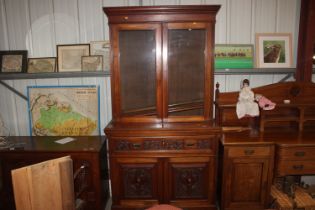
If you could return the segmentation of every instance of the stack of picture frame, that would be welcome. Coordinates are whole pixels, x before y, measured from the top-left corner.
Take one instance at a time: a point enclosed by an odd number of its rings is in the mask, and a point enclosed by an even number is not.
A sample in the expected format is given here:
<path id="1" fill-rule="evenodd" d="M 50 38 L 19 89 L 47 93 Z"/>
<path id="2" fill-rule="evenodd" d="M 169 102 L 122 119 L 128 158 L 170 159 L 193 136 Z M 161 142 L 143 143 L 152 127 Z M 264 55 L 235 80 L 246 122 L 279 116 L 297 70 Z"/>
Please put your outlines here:
<path id="1" fill-rule="evenodd" d="M 88 44 L 71 44 L 57 45 L 57 57 L 27 58 L 27 50 L 5 51 L 0 51 L 0 73 L 17 73 L 22 72 L 33 73 L 56 72 L 100 71 L 109 70 L 110 66 L 109 50 L 110 46 L 109 41 L 93 41 Z M 292 35 L 289 33 L 256 33 L 255 50 L 253 44 L 216 44 L 214 52 L 216 69 L 240 69 L 261 68 L 288 68 L 292 67 Z"/>
<path id="2" fill-rule="evenodd" d="M 255 45 L 256 48 L 254 52 L 254 45 L 250 44 L 219 44 L 215 45 L 215 69 L 240 69 L 255 68 L 288 68 L 292 67 L 292 35 L 289 33 L 257 33 Z"/>
<path id="3" fill-rule="evenodd" d="M 109 41 L 93 41 L 88 44 L 73 44 L 57 45 L 57 57 L 48 57 L 32 58 L 28 58 L 28 53 L 26 50 L 4 51 L 0 51 L 0 73 L 38 73 L 61 72 L 95 71 L 100 71 L 109 70 Z"/>

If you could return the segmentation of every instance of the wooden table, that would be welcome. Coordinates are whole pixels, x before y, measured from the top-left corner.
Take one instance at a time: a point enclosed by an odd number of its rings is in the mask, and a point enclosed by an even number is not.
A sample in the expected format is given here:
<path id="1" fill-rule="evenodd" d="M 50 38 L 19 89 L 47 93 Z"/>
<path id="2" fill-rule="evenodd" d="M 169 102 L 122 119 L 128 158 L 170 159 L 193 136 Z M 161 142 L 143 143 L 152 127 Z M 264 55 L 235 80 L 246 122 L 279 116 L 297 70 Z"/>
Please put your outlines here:
<path id="1" fill-rule="evenodd" d="M 108 196 L 108 179 L 106 150 L 106 141 L 105 137 L 96 136 L 74 137 L 77 140 L 64 144 L 58 144 L 55 141 L 64 137 L 41 137 L 18 136 L 14 137 L 9 137 L 8 141 L 11 143 L 10 149 L 4 149 L 0 150 L 0 210 L 8 210 L 15 209 L 11 177 L 11 170 L 28 165 L 68 155 L 70 155 L 73 161 L 73 167 L 75 171 L 84 164 L 88 165 L 87 180 L 88 187 L 83 196 L 88 203 L 88 209 L 99 210 L 104 210 Z"/>

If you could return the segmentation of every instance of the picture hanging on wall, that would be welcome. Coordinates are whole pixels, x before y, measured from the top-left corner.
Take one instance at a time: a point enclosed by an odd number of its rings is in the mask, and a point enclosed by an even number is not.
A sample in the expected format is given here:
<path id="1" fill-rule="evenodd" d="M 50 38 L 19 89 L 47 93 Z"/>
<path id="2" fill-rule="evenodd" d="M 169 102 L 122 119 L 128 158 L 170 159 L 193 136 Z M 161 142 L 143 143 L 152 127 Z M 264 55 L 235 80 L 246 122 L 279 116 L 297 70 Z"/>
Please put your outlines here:
<path id="1" fill-rule="evenodd" d="M 82 70 L 81 61 L 82 56 L 89 56 L 90 54 L 90 45 L 88 44 L 77 44 L 75 45 L 57 45 L 58 68 L 59 73 L 60 72 L 71 72 L 80 71 Z"/>
<path id="2" fill-rule="evenodd" d="M 28 65 L 27 72 L 30 73 L 40 73 L 51 72 L 55 72 L 56 68 L 56 58 L 54 57 L 44 57 L 40 58 L 29 58 L 28 61 Z"/>
<path id="3" fill-rule="evenodd" d="M 26 72 L 27 62 L 27 51 L 25 50 L 17 50 L 15 51 L 0 51 L 0 72 L 5 73 L 17 73 Z"/>
<path id="4" fill-rule="evenodd" d="M 215 67 L 216 69 L 237 68 L 253 68 L 253 45 L 249 44 L 216 44 L 215 47 Z"/>
<path id="5" fill-rule="evenodd" d="M 288 68 L 292 66 L 292 37 L 290 33 L 260 33 L 256 35 L 256 68 Z"/>
<path id="6" fill-rule="evenodd" d="M 110 67 L 110 45 L 109 41 L 93 41 L 90 43 L 91 55 L 102 55 L 103 57 L 103 70 L 109 71 Z"/>
<path id="7" fill-rule="evenodd" d="M 27 88 L 30 125 L 30 134 L 34 136 L 89 136 L 100 135 L 100 110 L 99 87 L 94 85 L 90 86 L 82 85 L 84 86 L 30 86 Z"/>

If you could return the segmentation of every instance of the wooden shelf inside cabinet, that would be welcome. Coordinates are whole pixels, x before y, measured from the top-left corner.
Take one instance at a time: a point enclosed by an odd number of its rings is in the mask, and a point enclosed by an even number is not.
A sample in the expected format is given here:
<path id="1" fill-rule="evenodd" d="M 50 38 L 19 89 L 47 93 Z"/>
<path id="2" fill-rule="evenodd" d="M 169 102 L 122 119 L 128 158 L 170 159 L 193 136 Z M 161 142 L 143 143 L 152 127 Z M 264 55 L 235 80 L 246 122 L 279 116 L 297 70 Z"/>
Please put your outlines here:
<path id="1" fill-rule="evenodd" d="M 55 78 L 63 78 L 82 77 L 105 77 L 110 75 L 110 72 L 108 71 L 99 71 L 91 72 L 93 71 L 89 71 L 85 72 L 64 72 L 44 73 L 0 73 L 0 80 L 9 80 L 28 79 L 36 79 Z"/>

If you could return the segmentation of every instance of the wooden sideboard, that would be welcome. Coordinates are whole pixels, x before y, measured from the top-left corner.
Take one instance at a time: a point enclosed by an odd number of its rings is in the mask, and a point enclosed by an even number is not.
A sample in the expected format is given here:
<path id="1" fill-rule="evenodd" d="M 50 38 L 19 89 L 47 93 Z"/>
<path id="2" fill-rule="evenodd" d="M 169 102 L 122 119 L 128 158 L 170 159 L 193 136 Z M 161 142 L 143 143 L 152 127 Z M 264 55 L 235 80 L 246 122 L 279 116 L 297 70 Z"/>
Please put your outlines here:
<path id="1" fill-rule="evenodd" d="M 220 146 L 220 164 L 223 168 L 222 173 L 223 177 L 221 183 L 221 210 L 251 209 L 252 210 L 268 208 L 271 183 L 275 182 L 284 189 L 289 189 L 285 184 L 287 176 L 293 176 L 310 175 L 315 174 L 315 133 L 314 129 L 315 111 L 314 112 L 315 100 L 314 94 L 315 88 L 315 84 L 311 83 L 291 82 L 284 82 L 258 87 L 252 89 L 254 93 L 262 95 L 276 103 L 275 109 L 271 110 L 260 110 L 260 116 L 254 118 L 248 117 L 238 119 L 236 115 L 236 104 L 238 100 L 239 92 L 232 92 L 220 93 L 218 84 L 217 84 L 215 104 L 216 108 L 216 123 L 223 128 L 223 133 Z M 288 100 L 291 103 L 283 103 Z"/>
<path id="2" fill-rule="evenodd" d="M 105 137 L 94 136 L 78 137 L 73 137 L 77 140 L 64 144 L 58 144 L 55 141 L 64 137 L 32 137 L 23 136 L 19 137 L 9 137 L 8 141 L 11 143 L 10 149 L 0 150 L 0 210 L 11 210 L 15 209 L 11 175 L 11 170 L 32 164 L 64 156 L 70 155 L 73 161 L 73 168 L 76 170 L 83 165 L 87 166 L 86 182 L 87 186 L 86 190 L 82 196 L 85 201 L 87 201 L 87 209 L 102 210 L 105 208 L 106 202 L 109 196 L 108 185 L 108 179 L 106 151 L 106 142 Z"/>
<path id="3" fill-rule="evenodd" d="M 222 165 L 221 198 L 221 210 L 227 210 L 248 209 L 255 210 L 268 208 L 270 203 L 269 197 L 271 184 L 275 181 L 275 178 L 281 178 L 288 176 L 315 175 L 315 131 L 305 132 L 300 132 L 292 130 L 282 130 L 261 132 L 253 130 L 244 129 L 241 131 L 225 132 L 222 137 L 220 147 L 220 164 Z"/>

